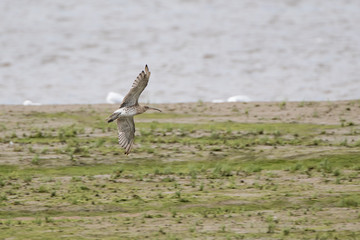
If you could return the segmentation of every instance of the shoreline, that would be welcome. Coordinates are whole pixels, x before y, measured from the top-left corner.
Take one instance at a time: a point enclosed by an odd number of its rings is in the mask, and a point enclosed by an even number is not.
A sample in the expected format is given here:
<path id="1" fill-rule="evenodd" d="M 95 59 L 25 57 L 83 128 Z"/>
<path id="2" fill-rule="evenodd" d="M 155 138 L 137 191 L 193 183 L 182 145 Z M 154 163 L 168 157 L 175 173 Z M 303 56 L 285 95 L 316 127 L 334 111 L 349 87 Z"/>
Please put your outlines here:
<path id="1" fill-rule="evenodd" d="M 166 103 L 151 103 L 141 102 L 138 104 L 143 105 L 149 104 L 160 105 L 167 105 L 186 104 L 196 104 L 200 103 L 213 104 L 220 104 L 237 103 L 241 103 L 245 104 L 250 103 L 262 104 L 271 103 L 280 103 L 284 102 L 289 103 L 320 103 L 335 102 L 333 103 L 340 102 L 338 103 L 345 102 L 355 102 L 360 101 L 360 99 L 344 99 L 340 100 L 301 100 L 289 101 L 285 100 L 281 101 L 243 101 L 227 102 L 229 101 L 218 102 L 204 101 L 200 100 L 192 102 L 180 102 L 170 103 L 172 102 Z M 88 103 L 90 104 L 82 103 L 71 103 L 67 104 L 57 103 L 49 104 L 31 105 L 27 105 L 30 106 L 66 106 L 87 105 L 117 105 L 121 103 L 107 103 L 103 102 L 105 103 Z M 0 104 L 0 106 L 24 106 L 26 105 L 20 104 Z"/>
<path id="2" fill-rule="evenodd" d="M 241 122 L 292 122 L 307 123 L 330 124 L 339 124 L 343 121 L 359 124 L 360 120 L 360 100 L 351 100 L 345 101 L 341 100 L 339 101 L 311 101 L 307 102 L 303 101 L 297 102 L 234 102 L 216 103 L 204 102 L 180 103 L 158 104 L 151 104 L 141 103 L 139 104 L 153 106 L 164 110 L 160 115 L 165 113 L 178 114 L 187 114 L 194 118 L 199 118 L 203 115 L 216 116 L 217 121 L 221 121 L 223 115 L 223 120 L 229 120 Z M 86 111 L 87 107 L 103 115 L 108 115 L 118 108 L 120 104 L 56 104 L 54 105 L 26 106 L 20 105 L 0 105 L 0 111 L 5 113 L 10 112 L 28 113 L 34 111 L 47 112 L 51 113 L 55 112 L 70 111 Z"/>

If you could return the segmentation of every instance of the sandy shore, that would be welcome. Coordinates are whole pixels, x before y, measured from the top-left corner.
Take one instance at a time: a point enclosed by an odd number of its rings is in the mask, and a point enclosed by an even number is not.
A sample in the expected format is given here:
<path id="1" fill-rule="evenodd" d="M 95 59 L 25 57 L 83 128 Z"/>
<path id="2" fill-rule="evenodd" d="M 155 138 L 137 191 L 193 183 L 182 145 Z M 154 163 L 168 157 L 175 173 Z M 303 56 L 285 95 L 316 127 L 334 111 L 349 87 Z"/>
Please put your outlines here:
<path id="1" fill-rule="evenodd" d="M 231 103 L 208 103 L 204 102 L 190 103 L 160 104 L 153 104 L 153 106 L 160 108 L 166 113 L 183 114 L 187 114 L 197 119 L 203 117 L 214 117 L 214 120 L 233 120 L 239 122 L 247 122 L 251 123 L 264 122 L 292 122 L 322 124 L 338 124 L 342 121 L 360 123 L 360 100 L 345 101 L 301 102 L 259 102 L 241 103 L 237 102 Z M 118 108 L 118 104 L 93 104 L 89 105 L 83 104 L 78 104 L 74 105 L 51 105 L 33 106 L 11 105 L 0 105 L 1 114 L 1 121 L 5 123 L 12 117 L 16 117 L 22 114 L 26 114 L 34 112 L 44 112 L 48 113 L 63 112 L 71 113 L 81 111 L 95 111 L 99 114 L 106 116 Z"/>
<path id="2" fill-rule="evenodd" d="M 219 120 L 223 117 L 230 117 L 239 122 L 294 122 L 305 123 L 328 124 L 337 124 L 343 120 L 356 123 L 360 123 L 360 100 L 351 100 L 347 101 L 299 102 L 256 102 L 242 103 L 238 102 L 230 103 L 209 103 L 205 102 L 187 103 L 157 104 L 151 104 L 154 106 L 163 109 L 165 113 L 186 114 L 199 117 L 203 117 L 212 116 Z M 33 106 L 11 105 L 0 105 L 2 116 L 1 120 L 5 122 L 7 113 L 12 113 L 9 115 L 25 114 L 33 112 L 45 112 L 49 113 L 62 112 L 70 112 L 85 111 L 88 109 L 95 111 L 99 114 L 107 115 L 118 108 L 118 104 L 93 104 L 89 105 L 85 104 L 51 105 Z"/>
<path id="3" fill-rule="evenodd" d="M 359 202 L 360 112 L 360 100 L 353 101 L 313 102 L 193 103 L 157 104 L 153 106 L 162 109 L 162 113 L 147 113 L 137 116 L 135 120 L 137 129 L 134 149 L 127 157 L 118 146 L 116 124 L 106 124 L 105 119 L 118 105 L 63 105 L 29 106 L 0 105 L 0 238 L 15 237 L 19 239 L 56 236 L 92 239 L 112 239 L 119 236 L 130 239 L 145 237 L 152 239 L 271 239 L 330 238 L 347 239 L 359 233 L 358 222 Z"/>
<path id="4" fill-rule="evenodd" d="M 162 104 L 154 104 L 153 106 L 162 109 L 163 113 L 147 113 L 136 117 L 136 125 L 149 123 L 174 124 L 184 124 L 193 125 L 202 124 L 209 125 L 217 123 L 236 123 L 255 124 L 253 131 L 266 124 L 287 124 L 314 124 L 319 126 L 312 138 L 331 142 L 336 145 L 332 148 L 337 149 L 339 143 L 346 140 L 354 145 L 360 139 L 357 133 L 356 127 L 360 122 L 360 100 L 352 101 L 318 102 L 262 102 L 240 103 L 206 103 L 202 102 L 192 103 Z M 18 155 L 23 154 L 23 158 L 29 162 L 32 157 L 24 153 L 14 153 L 13 146 L 8 144 L 11 140 L 12 135 L 19 137 L 23 136 L 28 137 L 37 132 L 53 136 L 61 129 L 74 125 L 82 129 L 82 133 L 95 140 L 99 137 L 113 137 L 115 143 L 117 133 L 115 124 L 108 124 L 104 121 L 108 115 L 119 107 L 115 104 L 97 104 L 93 105 L 49 105 L 37 106 L 1 105 L 0 124 L 3 138 L 1 148 L 0 162 L 9 164 L 13 161 L 18 164 Z M 320 126 L 346 127 L 333 130 L 331 134 L 323 134 Z M 304 148 L 300 151 L 308 152 L 327 151 L 329 146 L 319 146 L 314 149 Z M 191 134 L 192 137 L 202 136 L 204 129 L 199 129 L 197 134 Z M 289 150 L 295 146 L 287 146 L 280 154 L 293 151 Z M 147 156 L 145 152 L 141 151 L 131 157 Z M 140 125 L 135 133 L 138 137 L 142 135 Z M 186 146 L 188 152 L 194 151 L 194 146 Z M 53 147 L 62 146 L 63 142 L 55 142 Z M 60 158 L 61 154 L 52 153 L 55 159 Z M 271 149 L 268 154 L 275 154 L 279 149 L 275 150 Z M 35 143 L 33 148 L 42 147 Z M 356 134 L 348 134 L 348 131 L 354 131 Z M 258 148 L 267 148 L 259 144 Z M 165 151 L 171 144 L 166 146 Z M 177 132 L 173 130 L 176 137 Z M 135 150 L 137 145 L 135 140 Z M 179 158 L 175 157 L 171 161 Z M 105 158 L 104 162 L 109 161 Z"/>

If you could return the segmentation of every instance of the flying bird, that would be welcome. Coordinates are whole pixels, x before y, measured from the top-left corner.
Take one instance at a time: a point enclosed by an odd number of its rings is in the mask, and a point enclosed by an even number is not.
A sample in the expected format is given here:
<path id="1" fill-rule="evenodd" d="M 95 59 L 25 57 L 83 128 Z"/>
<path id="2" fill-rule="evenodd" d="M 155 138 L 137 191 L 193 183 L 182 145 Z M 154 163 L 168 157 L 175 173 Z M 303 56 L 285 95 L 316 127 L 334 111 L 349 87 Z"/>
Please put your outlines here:
<path id="1" fill-rule="evenodd" d="M 161 110 L 153 107 L 139 105 L 138 100 L 140 95 L 143 91 L 147 85 L 150 77 L 150 73 L 147 64 L 145 70 L 140 73 L 134 81 L 130 90 L 124 98 L 118 110 L 114 111 L 107 119 L 108 123 L 112 122 L 116 120 L 118 129 L 119 139 L 119 145 L 125 149 L 125 153 L 127 156 L 130 152 L 133 145 L 135 132 L 134 116 L 145 112 L 150 109 L 155 110 L 161 112 Z"/>

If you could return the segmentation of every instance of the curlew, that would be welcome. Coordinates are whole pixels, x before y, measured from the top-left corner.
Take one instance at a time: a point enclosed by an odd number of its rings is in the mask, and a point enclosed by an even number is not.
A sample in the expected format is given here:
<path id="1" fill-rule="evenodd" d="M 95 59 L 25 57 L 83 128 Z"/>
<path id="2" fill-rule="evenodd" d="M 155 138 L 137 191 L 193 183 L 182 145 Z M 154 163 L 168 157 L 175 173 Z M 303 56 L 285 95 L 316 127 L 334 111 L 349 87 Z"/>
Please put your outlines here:
<path id="1" fill-rule="evenodd" d="M 140 95 L 148 84 L 150 74 L 147 64 L 145 70 L 140 73 L 135 80 L 130 90 L 123 100 L 118 110 L 114 111 L 107 119 L 108 123 L 117 120 L 118 133 L 119 137 L 119 142 L 120 146 L 124 148 L 127 155 L 130 153 L 134 140 L 135 131 L 134 116 L 145 112 L 150 109 L 160 111 L 159 109 L 147 106 L 143 106 L 139 105 L 138 100 Z"/>

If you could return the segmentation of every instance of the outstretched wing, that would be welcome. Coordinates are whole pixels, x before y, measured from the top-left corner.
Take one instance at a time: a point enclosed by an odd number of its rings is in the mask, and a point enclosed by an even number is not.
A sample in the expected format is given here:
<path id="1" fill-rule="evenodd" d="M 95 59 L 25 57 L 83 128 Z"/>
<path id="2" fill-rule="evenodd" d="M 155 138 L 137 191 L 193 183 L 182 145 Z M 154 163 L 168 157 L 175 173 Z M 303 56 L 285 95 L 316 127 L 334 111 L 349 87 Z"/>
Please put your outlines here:
<path id="1" fill-rule="evenodd" d="M 125 149 L 125 154 L 129 154 L 130 151 L 132 147 L 134 141 L 135 127 L 134 121 L 133 117 L 122 117 L 117 119 L 118 132 L 119 136 L 119 145 Z"/>
<path id="2" fill-rule="evenodd" d="M 122 103 L 121 103 L 120 107 L 132 106 L 138 103 L 138 100 L 140 95 L 143 91 L 147 85 L 149 80 L 150 74 L 147 64 L 145 67 L 145 72 L 143 71 L 139 74 L 135 80 L 132 85 L 132 87 L 128 93 L 124 98 Z"/>

